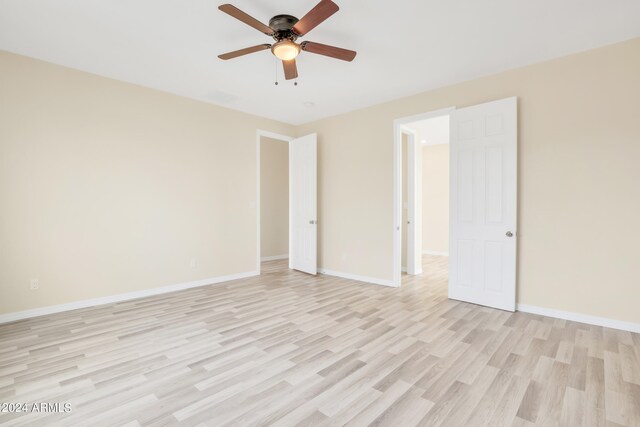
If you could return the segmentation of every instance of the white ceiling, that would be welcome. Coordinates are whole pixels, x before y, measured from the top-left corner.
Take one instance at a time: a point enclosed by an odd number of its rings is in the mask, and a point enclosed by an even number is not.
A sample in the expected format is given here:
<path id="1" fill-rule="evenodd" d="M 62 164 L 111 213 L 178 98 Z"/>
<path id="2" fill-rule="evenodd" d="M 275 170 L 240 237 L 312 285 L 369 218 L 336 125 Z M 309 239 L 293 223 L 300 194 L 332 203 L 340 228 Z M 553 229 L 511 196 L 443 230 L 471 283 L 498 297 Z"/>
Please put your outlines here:
<path id="1" fill-rule="evenodd" d="M 449 144 L 449 115 L 440 116 L 402 125 L 416 133 L 417 141 L 423 145 L 432 145 Z"/>
<path id="2" fill-rule="evenodd" d="M 70 67 L 295 124 L 299 124 L 484 75 L 640 36 L 640 0 L 368 0 L 335 0 L 342 9 L 302 39 L 358 50 L 358 57 L 351 63 L 303 52 L 298 59 L 299 85 L 283 81 L 282 69 L 268 50 L 228 61 L 218 60 L 218 54 L 257 44 L 272 42 L 270 38 L 217 10 L 224 0 L 0 0 L 0 49 L 21 54 Z M 287 13 L 300 17 L 316 4 L 316 0 L 231 0 L 234 5 L 265 23 L 275 14 Z M 274 85 L 276 66 L 281 84 Z"/>

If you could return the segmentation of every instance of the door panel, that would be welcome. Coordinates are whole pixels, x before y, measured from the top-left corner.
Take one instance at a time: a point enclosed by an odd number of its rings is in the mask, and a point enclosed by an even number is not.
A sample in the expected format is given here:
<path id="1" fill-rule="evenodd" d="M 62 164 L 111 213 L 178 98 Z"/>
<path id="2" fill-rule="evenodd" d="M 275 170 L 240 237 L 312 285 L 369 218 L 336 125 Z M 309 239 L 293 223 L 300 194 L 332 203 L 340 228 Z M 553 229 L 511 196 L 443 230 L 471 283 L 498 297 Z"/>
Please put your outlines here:
<path id="1" fill-rule="evenodd" d="M 289 145 L 290 225 L 290 259 L 289 264 L 290 268 L 316 275 L 317 271 L 317 134 L 312 134 L 291 141 Z"/>
<path id="2" fill-rule="evenodd" d="M 515 310 L 516 287 L 517 141 L 517 98 L 510 98 L 452 111 L 450 123 L 451 176 L 450 218 L 450 253 L 449 298 L 456 299 L 511 311 Z"/>

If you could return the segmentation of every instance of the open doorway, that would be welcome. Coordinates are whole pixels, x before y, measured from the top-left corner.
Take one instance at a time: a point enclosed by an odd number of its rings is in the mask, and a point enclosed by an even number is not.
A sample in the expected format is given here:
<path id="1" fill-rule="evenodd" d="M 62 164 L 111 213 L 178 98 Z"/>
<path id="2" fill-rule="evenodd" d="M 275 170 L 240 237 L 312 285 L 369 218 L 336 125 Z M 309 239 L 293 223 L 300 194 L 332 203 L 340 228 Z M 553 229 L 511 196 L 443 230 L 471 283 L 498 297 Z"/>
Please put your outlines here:
<path id="1" fill-rule="evenodd" d="M 517 97 L 511 97 L 456 109 L 447 109 L 394 121 L 394 285 L 401 286 L 402 245 L 406 244 L 406 270 L 409 275 L 419 274 L 414 261 L 424 251 L 432 251 L 432 256 L 450 255 L 446 262 L 437 262 L 445 268 L 441 272 L 447 279 L 447 289 L 449 298 L 511 311 L 516 309 L 517 201 Z M 449 131 L 447 136 L 449 157 L 448 190 L 433 188 L 435 167 L 433 163 L 438 156 L 437 149 L 429 149 L 431 139 L 435 139 Z M 433 210 L 425 208 L 437 202 L 437 193 L 449 196 L 448 228 L 443 223 L 431 224 L 436 215 L 423 222 L 423 214 Z M 443 132 L 433 131 L 442 115 L 448 126 L 440 126 Z M 403 134 L 414 135 L 406 138 L 406 161 L 403 161 Z M 430 137 L 420 136 L 421 128 L 432 128 Z M 407 180 L 406 201 L 403 197 L 403 180 Z M 444 201 L 438 209 L 442 218 L 445 207 Z M 444 184 L 445 171 L 436 174 Z M 419 192 L 418 186 L 424 185 L 430 177 L 426 188 Z M 403 239 L 403 221 L 408 235 Z M 425 242 L 425 249 L 420 249 L 422 238 Z M 406 223 L 402 218 L 406 205 Z M 438 240 L 444 244 L 435 246 Z"/>
<path id="2" fill-rule="evenodd" d="M 288 268 L 314 275 L 317 273 L 317 137 L 315 133 L 296 138 L 286 136 L 258 129 L 256 142 L 257 184 L 257 264 L 256 271 L 262 271 L 262 262 L 273 261 L 289 258 Z"/>
<path id="3" fill-rule="evenodd" d="M 406 127 L 412 130 L 417 138 L 417 183 L 416 202 L 420 228 L 416 234 L 418 238 L 414 249 L 418 254 L 434 256 L 448 256 L 449 232 L 449 116 L 445 115 L 408 124 Z"/>
<path id="4" fill-rule="evenodd" d="M 262 262 L 280 260 L 285 260 L 289 258 L 289 160 L 289 143 L 291 138 L 285 136 L 259 131 L 257 136 L 258 190 L 259 194 L 258 215 L 258 271 L 262 271 Z"/>
<path id="5" fill-rule="evenodd" d="M 396 180 L 396 198 L 394 217 L 398 225 L 395 240 L 394 281 L 399 287 L 402 274 L 418 275 L 423 273 L 423 262 L 428 261 L 430 257 L 439 257 L 439 265 L 446 264 L 441 258 L 448 256 L 449 232 L 449 115 L 453 108 L 395 120 Z"/>

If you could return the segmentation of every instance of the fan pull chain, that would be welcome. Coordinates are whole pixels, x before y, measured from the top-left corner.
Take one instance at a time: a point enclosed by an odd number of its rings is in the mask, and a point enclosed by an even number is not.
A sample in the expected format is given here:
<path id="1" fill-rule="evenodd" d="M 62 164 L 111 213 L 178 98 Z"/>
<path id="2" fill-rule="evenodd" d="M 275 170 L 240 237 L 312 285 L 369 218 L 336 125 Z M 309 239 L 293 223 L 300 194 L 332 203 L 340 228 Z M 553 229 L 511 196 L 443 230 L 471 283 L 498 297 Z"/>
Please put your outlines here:
<path id="1" fill-rule="evenodd" d="M 278 78 L 278 62 L 280 62 L 276 59 L 274 62 L 275 66 L 275 70 L 274 68 L 275 74 L 275 83 L 273 83 L 277 86 L 279 85 Z M 293 84 L 295 85 L 293 86 L 298 86 L 298 84 L 297 77 L 296 79 Z"/>
<path id="2" fill-rule="evenodd" d="M 278 83 L 278 71 L 277 73 L 278 67 L 278 61 L 276 60 L 274 61 L 275 67 L 275 84 L 277 87 Z"/>

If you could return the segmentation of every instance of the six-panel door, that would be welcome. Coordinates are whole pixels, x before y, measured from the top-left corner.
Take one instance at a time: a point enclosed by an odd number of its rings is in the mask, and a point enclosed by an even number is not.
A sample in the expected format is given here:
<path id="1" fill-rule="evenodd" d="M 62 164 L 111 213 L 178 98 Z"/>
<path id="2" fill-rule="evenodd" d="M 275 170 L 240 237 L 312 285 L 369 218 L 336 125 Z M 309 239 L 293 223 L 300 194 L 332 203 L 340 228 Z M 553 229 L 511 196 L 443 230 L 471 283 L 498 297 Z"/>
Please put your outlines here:
<path id="1" fill-rule="evenodd" d="M 502 100 L 460 109 L 451 113 L 450 128 L 450 246 L 449 269 L 449 298 L 456 299 L 511 311 L 515 311 L 516 293 L 516 220 L 517 198 L 517 98 L 510 98 Z"/>

